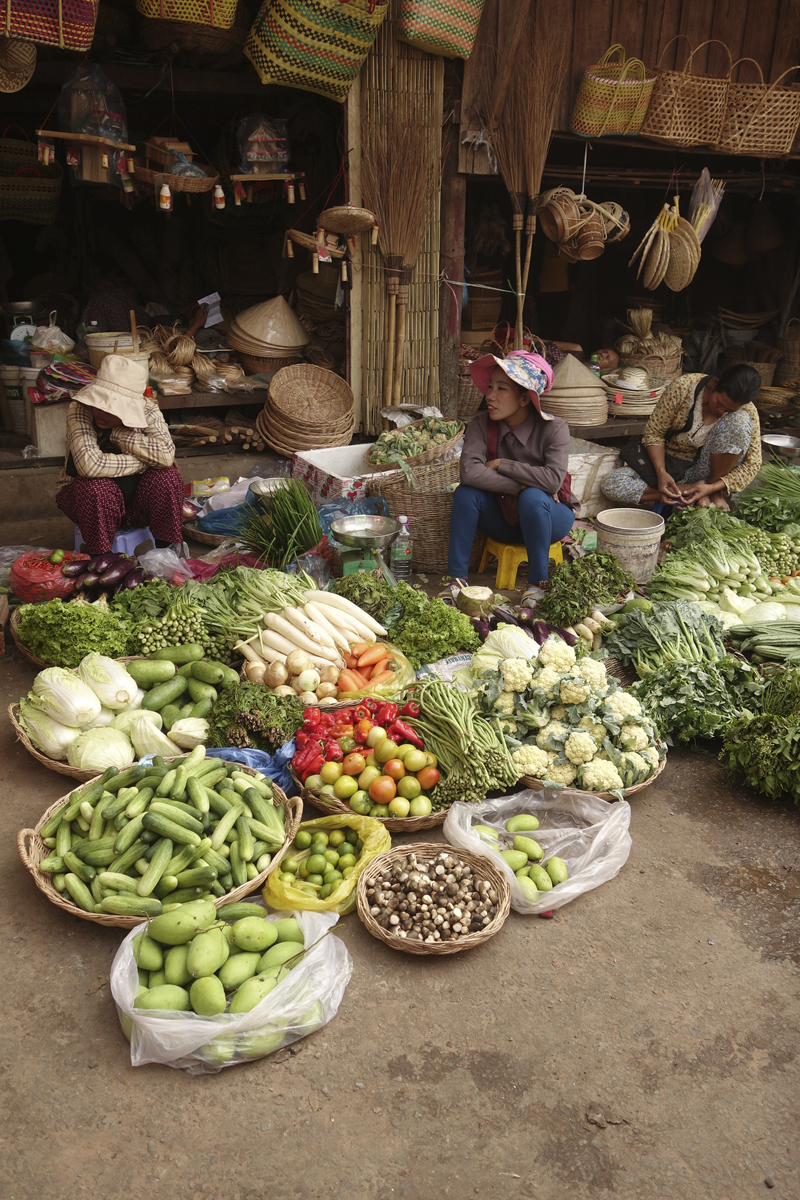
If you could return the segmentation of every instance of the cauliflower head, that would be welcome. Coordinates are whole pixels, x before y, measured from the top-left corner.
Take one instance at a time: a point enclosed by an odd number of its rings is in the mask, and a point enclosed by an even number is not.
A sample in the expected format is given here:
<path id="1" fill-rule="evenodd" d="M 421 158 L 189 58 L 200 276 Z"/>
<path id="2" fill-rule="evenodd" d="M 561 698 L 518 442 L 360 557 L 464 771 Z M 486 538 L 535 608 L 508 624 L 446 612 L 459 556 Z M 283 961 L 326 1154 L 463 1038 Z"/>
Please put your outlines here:
<path id="1" fill-rule="evenodd" d="M 567 786 L 573 783 L 577 775 L 577 770 L 575 766 L 568 762 L 562 764 L 550 763 L 545 778 L 551 782 Z"/>
<path id="2" fill-rule="evenodd" d="M 578 765 L 590 762 L 594 757 L 598 748 L 594 737 L 585 730 L 579 730 L 571 733 L 564 743 L 564 752 L 571 763 Z"/>
<path id="3" fill-rule="evenodd" d="M 560 687 L 560 697 L 562 704 L 569 705 L 581 704 L 588 698 L 591 689 L 588 683 L 584 684 L 572 679 L 563 680 Z"/>
<path id="4" fill-rule="evenodd" d="M 593 691 L 601 695 L 605 694 L 607 687 L 607 676 L 605 663 L 585 656 L 578 665 L 577 671 L 590 685 Z"/>
<path id="5" fill-rule="evenodd" d="M 607 736 L 606 726 L 601 722 L 589 715 L 581 718 L 577 728 L 586 730 L 592 734 L 596 739 L 601 740 Z"/>
<path id="6" fill-rule="evenodd" d="M 531 663 L 523 659 L 510 659 L 503 660 L 500 667 L 504 683 L 504 692 L 524 692 L 527 686 L 531 682 L 533 675 Z"/>
<path id="7" fill-rule="evenodd" d="M 564 721 L 567 719 L 568 715 L 566 707 L 562 704 L 555 704 L 550 711 L 550 718 L 555 721 Z"/>
<path id="8" fill-rule="evenodd" d="M 624 788 L 623 781 L 616 767 L 610 761 L 595 759 L 583 767 L 581 775 L 581 783 L 584 788 L 591 791 L 610 791 Z"/>
<path id="9" fill-rule="evenodd" d="M 646 749 L 650 743 L 646 731 L 640 726 L 632 722 L 626 722 L 622 724 L 619 740 L 620 744 L 627 752 L 636 752 Z"/>
<path id="10" fill-rule="evenodd" d="M 535 676 L 532 682 L 534 687 L 542 689 L 548 698 L 555 698 L 564 672 L 557 670 L 554 666 L 547 665 Z"/>
<path id="11" fill-rule="evenodd" d="M 511 691 L 503 691 L 493 705 L 494 711 L 504 715 L 510 715 L 514 713 L 514 693 Z"/>
<path id="12" fill-rule="evenodd" d="M 652 764 L 647 761 L 643 756 L 636 752 L 627 752 L 621 755 L 621 765 L 632 768 L 637 775 L 641 774 L 644 778 L 648 776 L 652 773 Z"/>
<path id="13" fill-rule="evenodd" d="M 551 736 L 559 737 L 567 733 L 567 728 L 562 722 L 551 720 L 538 734 L 536 740 L 537 746 L 543 749 L 548 749 L 546 744 L 547 739 Z"/>
<path id="14" fill-rule="evenodd" d="M 547 775 L 548 759 L 547 752 L 536 746 L 525 745 L 517 749 L 512 755 L 512 760 L 519 771 L 521 775 L 528 775 L 538 778 L 543 778 Z"/>
<path id="15" fill-rule="evenodd" d="M 638 699 L 630 693 L 620 689 L 606 698 L 606 707 L 621 726 L 626 717 L 642 715 L 641 705 Z"/>
<path id="16" fill-rule="evenodd" d="M 542 646 L 537 660 L 546 667 L 551 666 L 562 673 L 568 673 L 576 663 L 576 657 L 575 650 L 566 644 L 562 639 L 555 635 L 551 635 Z"/>

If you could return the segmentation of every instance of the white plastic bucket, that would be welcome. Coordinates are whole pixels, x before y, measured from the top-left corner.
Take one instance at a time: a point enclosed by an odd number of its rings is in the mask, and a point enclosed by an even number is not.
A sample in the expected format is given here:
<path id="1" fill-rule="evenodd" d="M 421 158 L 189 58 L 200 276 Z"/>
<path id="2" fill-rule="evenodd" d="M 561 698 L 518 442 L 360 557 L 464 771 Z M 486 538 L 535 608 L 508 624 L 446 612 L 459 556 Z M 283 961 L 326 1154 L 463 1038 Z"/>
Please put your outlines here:
<path id="1" fill-rule="evenodd" d="M 644 509 L 605 509 L 594 518 L 597 531 L 597 549 L 614 555 L 625 569 L 629 570 L 637 583 L 644 583 L 650 580 L 656 567 L 659 545 L 665 529 L 665 523 L 662 517 Z"/>
<path id="2" fill-rule="evenodd" d="M 28 393 L 28 387 L 35 387 L 40 368 L 36 367 L 24 367 L 20 369 L 20 375 L 22 398 L 24 409 L 24 416 L 25 428 L 20 431 L 32 436 L 33 421 L 32 414 L 32 405 Z"/>
<path id="3" fill-rule="evenodd" d="M 90 333 L 85 335 L 85 340 L 91 363 L 97 369 L 105 357 L 110 354 L 115 354 L 134 357 L 138 361 L 142 361 L 146 364 L 149 360 L 149 352 L 138 351 L 134 355 L 132 336 L 130 332 L 112 332 L 108 333 Z"/>

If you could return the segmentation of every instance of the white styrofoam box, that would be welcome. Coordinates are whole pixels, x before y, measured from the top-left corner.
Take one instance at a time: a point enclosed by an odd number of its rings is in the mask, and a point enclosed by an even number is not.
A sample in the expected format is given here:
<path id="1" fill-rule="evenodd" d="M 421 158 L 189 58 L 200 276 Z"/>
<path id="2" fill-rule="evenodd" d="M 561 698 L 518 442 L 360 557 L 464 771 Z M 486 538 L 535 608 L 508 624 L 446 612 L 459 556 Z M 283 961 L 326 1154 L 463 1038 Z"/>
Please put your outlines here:
<path id="1" fill-rule="evenodd" d="M 30 405 L 32 420 L 32 438 L 39 457 L 62 457 L 66 455 L 67 435 L 67 414 L 69 403 L 57 403 Z"/>
<path id="2" fill-rule="evenodd" d="M 307 487 L 316 505 L 320 505 L 342 498 L 356 500 L 365 497 L 367 483 L 376 474 L 393 475 L 397 472 L 377 472 L 366 463 L 366 456 L 374 443 L 299 452 L 294 455 L 292 462 L 292 477 Z"/>
<path id="3" fill-rule="evenodd" d="M 580 501 L 580 507 L 576 515 L 583 519 L 595 517 L 601 509 L 608 507 L 608 502 L 602 492 L 602 482 L 619 464 L 620 451 L 616 448 L 586 441 L 582 439 L 571 439 L 568 469 L 572 479 L 572 492 Z"/>

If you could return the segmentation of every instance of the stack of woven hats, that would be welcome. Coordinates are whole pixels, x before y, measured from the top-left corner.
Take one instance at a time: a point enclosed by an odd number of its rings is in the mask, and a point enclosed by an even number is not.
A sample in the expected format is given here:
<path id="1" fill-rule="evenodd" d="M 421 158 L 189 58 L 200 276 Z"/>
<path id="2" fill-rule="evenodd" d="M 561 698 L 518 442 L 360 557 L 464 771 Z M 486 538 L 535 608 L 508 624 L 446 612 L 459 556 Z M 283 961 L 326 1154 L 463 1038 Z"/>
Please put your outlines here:
<path id="1" fill-rule="evenodd" d="M 247 373 L 252 374 L 276 370 L 299 361 L 303 350 L 309 340 L 308 334 L 287 302 L 280 296 L 243 311 L 235 318 L 226 335 L 227 344 L 239 353 Z"/>
<path id="2" fill-rule="evenodd" d="M 565 419 L 569 424 L 591 426 L 605 424 L 608 413 L 608 397 L 601 380 L 572 354 L 567 354 L 563 361 L 556 365 L 553 371 L 553 383 L 551 389 L 541 396 L 541 406 L 545 412 Z"/>

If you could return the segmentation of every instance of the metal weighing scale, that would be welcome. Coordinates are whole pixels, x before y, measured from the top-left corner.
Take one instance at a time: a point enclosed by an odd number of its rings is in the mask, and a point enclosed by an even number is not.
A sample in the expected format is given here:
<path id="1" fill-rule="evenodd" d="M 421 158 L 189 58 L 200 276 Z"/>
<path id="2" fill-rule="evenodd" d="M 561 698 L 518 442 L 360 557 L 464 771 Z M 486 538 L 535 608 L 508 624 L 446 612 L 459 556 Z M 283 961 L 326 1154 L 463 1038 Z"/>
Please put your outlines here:
<path id="1" fill-rule="evenodd" d="M 397 583 L 384 560 L 382 552 L 395 541 L 400 531 L 400 522 L 392 518 L 364 515 L 359 515 L 339 519 L 331 523 L 331 531 L 335 538 L 345 546 L 353 547 L 359 553 L 341 554 L 342 574 L 346 575 L 364 570 L 369 571 L 373 569 L 370 553 L 379 567 L 383 576 L 391 586 L 396 587 Z"/>
<path id="2" fill-rule="evenodd" d="M 767 447 L 772 454 L 780 458 L 790 465 L 796 465 L 795 461 L 800 455 L 800 438 L 790 435 L 766 433 L 761 436 L 762 446 Z"/>

